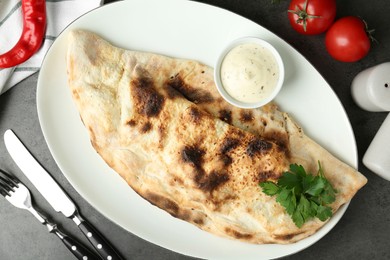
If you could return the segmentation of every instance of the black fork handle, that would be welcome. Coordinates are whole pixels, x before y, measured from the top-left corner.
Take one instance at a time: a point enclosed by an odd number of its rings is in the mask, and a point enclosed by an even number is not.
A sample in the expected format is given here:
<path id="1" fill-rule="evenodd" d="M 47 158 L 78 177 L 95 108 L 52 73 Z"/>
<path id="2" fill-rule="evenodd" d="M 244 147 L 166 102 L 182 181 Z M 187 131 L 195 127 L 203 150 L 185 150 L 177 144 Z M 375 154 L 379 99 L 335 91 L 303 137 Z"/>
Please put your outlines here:
<path id="1" fill-rule="evenodd" d="M 66 233 L 58 228 L 57 225 L 50 222 L 45 218 L 41 216 L 43 220 L 42 224 L 46 225 L 50 233 L 54 233 L 64 244 L 68 249 L 77 259 L 82 260 L 98 260 L 101 258 L 96 254 L 91 251 L 76 239 Z M 39 211 L 35 211 L 34 215 L 40 215 Z"/>

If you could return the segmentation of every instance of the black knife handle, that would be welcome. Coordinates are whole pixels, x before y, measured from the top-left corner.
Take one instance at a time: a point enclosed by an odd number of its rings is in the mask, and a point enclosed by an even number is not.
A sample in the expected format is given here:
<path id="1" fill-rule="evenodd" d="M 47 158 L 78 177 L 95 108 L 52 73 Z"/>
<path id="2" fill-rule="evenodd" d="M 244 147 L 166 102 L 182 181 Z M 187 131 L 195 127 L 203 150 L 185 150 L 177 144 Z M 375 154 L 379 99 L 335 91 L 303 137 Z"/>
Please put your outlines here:
<path id="1" fill-rule="evenodd" d="M 97 260 L 101 258 L 90 252 L 90 251 L 77 241 L 68 236 L 64 236 L 61 240 L 66 246 L 73 254 L 77 259 L 82 260 L 87 260 L 85 259 L 92 260 Z"/>
<path id="2" fill-rule="evenodd" d="M 66 234 L 62 231 L 58 229 L 56 224 L 53 224 L 49 222 L 44 223 L 46 224 L 50 232 L 56 234 L 75 257 L 80 260 L 96 260 L 100 259 L 100 257 L 94 253 L 93 253 L 83 245 L 75 239 L 70 236 Z"/>
<path id="3" fill-rule="evenodd" d="M 102 258 L 106 260 L 122 260 L 122 258 L 116 251 L 98 231 L 89 223 L 85 220 L 78 216 L 77 217 L 73 217 L 75 218 L 79 217 L 77 220 L 73 219 L 77 224 L 80 229 Z"/>

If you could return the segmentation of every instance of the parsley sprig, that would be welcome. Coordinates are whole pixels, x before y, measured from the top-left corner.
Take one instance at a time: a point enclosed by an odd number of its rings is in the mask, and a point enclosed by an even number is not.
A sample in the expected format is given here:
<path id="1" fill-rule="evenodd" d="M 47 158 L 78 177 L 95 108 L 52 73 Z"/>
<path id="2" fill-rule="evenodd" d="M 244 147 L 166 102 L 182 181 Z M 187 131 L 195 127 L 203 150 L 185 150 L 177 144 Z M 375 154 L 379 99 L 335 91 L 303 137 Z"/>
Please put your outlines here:
<path id="1" fill-rule="evenodd" d="M 290 216 L 297 227 L 301 227 L 305 222 L 315 217 L 316 217 L 322 221 L 326 220 L 332 216 L 332 209 L 328 205 L 335 201 L 335 195 L 336 191 L 324 175 L 320 162 L 319 163 L 318 175 L 307 174 L 303 166 L 291 163 L 289 171 L 283 173 L 283 174 L 276 183 L 269 181 L 263 182 L 259 184 L 265 194 L 272 196 L 276 195 L 276 201 L 282 205 Z"/>

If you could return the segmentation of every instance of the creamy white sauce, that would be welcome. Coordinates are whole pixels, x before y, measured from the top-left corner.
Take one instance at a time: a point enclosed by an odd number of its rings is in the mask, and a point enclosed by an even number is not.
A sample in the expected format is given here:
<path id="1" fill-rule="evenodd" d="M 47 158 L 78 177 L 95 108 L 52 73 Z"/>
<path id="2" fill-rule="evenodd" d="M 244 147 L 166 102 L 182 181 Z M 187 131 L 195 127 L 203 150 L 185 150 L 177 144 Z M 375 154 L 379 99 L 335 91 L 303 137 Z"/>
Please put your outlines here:
<path id="1" fill-rule="evenodd" d="M 279 77 L 279 69 L 275 58 L 271 52 L 266 48 L 258 44 L 252 43 L 245 43 L 234 48 L 227 54 L 222 63 L 221 68 L 221 80 L 224 88 L 229 95 L 239 101 L 247 103 L 253 103 L 258 102 L 269 96 L 275 88 Z"/>

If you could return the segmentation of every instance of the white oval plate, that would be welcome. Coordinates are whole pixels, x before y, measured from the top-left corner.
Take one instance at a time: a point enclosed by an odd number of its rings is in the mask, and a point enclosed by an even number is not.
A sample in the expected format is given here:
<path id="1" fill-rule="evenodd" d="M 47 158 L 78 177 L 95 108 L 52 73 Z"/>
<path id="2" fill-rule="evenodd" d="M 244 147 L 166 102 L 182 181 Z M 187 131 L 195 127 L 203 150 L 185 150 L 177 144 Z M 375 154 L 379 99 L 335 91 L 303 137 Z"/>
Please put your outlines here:
<path id="1" fill-rule="evenodd" d="M 343 215 L 348 205 L 343 206 L 322 229 L 312 236 L 292 245 L 254 245 L 221 238 L 203 231 L 190 224 L 173 217 L 139 197 L 112 169 L 108 167 L 92 148 L 68 89 L 65 59 L 67 34 L 70 29 L 77 28 L 87 29 L 97 33 L 115 45 L 129 49 L 154 52 L 180 58 L 194 59 L 212 66 L 222 47 L 232 40 L 240 37 L 251 36 L 259 37 L 273 44 L 279 51 L 284 61 L 286 70 L 285 84 L 276 101 L 284 111 L 288 111 L 303 127 L 306 133 L 351 166 L 357 166 L 357 151 L 351 126 L 342 105 L 328 84 L 306 59 L 285 42 L 261 26 L 245 18 L 225 10 L 196 2 L 180 0 L 129 0 L 108 4 L 85 15 L 69 26 L 56 40 L 46 55 L 39 74 L 37 92 L 37 104 L 38 114 L 43 133 L 52 154 L 59 167 L 72 185 L 88 202 L 105 216 L 125 229 L 146 240 L 171 250 L 187 255 L 210 259 L 264 259 L 277 258 L 298 252 L 316 242 L 332 229 Z"/>

